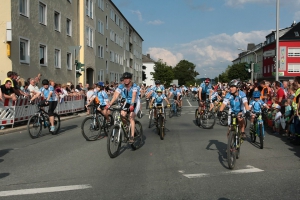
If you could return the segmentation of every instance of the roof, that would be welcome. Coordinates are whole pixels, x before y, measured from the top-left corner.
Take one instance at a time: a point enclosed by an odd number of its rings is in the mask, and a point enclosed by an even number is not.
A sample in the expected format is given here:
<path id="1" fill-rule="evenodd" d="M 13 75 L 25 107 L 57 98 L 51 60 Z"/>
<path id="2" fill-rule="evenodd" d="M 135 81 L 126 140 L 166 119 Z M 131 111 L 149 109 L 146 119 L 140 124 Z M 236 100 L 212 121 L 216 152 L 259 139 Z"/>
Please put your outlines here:
<path id="1" fill-rule="evenodd" d="M 280 40 L 296 40 L 300 41 L 300 35 L 299 37 L 300 31 L 300 23 L 296 23 L 298 24 L 294 24 L 294 26 L 290 27 L 292 28 L 288 30 L 290 31 L 288 31 L 282 36 L 281 36 Z M 298 36 L 296 36 L 295 32 L 298 32 Z"/>
<path id="2" fill-rule="evenodd" d="M 150 58 L 150 54 L 149 57 L 146 55 L 142 55 L 142 62 L 145 63 L 154 63 L 155 61 L 154 60 Z"/>

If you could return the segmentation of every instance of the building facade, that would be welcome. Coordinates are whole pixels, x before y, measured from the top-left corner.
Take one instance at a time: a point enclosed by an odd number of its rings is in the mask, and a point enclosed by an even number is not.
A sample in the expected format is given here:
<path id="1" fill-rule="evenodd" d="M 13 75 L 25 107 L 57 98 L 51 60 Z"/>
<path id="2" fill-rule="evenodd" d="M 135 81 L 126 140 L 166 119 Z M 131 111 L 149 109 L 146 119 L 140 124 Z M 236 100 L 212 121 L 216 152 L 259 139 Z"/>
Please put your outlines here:
<path id="1" fill-rule="evenodd" d="M 0 44 L 0 57 L 3 66 L 0 69 L 0 80 L 5 80 L 7 71 L 15 71 L 24 79 L 35 77 L 38 73 L 42 73 L 42 78 L 52 79 L 59 83 L 71 82 L 75 84 L 79 82 L 87 82 L 91 84 L 101 81 L 108 82 L 118 82 L 121 75 L 126 71 L 131 72 L 135 82 L 142 83 L 142 38 L 121 13 L 111 0 L 2 0 L 0 8 L 0 37 L 4 42 Z M 76 79 L 76 73 L 75 60 L 77 60 L 85 65 L 82 75 Z"/>
<path id="2" fill-rule="evenodd" d="M 143 61 L 143 66 L 145 66 L 144 73 L 145 71 L 146 79 L 142 82 L 147 86 L 154 85 L 154 80 L 152 74 L 151 76 L 151 72 L 154 72 L 155 61 L 152 58 L 151 60 L 150 54 L 146 54 L 148 55 L 143 55 L 142 59 Z"/>

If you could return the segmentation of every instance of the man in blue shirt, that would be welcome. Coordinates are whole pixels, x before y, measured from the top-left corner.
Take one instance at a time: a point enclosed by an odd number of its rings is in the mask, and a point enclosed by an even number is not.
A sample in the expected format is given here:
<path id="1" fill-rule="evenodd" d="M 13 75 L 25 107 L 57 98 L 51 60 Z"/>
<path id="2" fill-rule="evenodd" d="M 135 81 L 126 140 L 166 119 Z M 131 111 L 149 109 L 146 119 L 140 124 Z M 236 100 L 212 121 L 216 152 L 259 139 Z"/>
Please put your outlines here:
<path id="1" fill-rule="evenodd" d="M 206 101 L 207 96 L 208 96 L 210 91 L 212 88 L 211 84 L 210 83 L 210 79 L 208 78 L 203 82 L 205 83 L 201 83 L 201 84 L 198 91 L 199 104 L 198 111 L 200 113 L 205 101 Z"/>
<path id="2" fill-rule="evenodd" d="M 244 92 L 239 89 L 242 85 L 242 84 L 239 80 L 233 79 L 229 84 L 230 90 L 229 88 L 229 93 L 227 93 L 225 97 L 218 113 L 218 117 L 219 117 L 223 114 L 221 113 L 228 104 L 230 108 L 229 111 L 229 115 L 228 119 L 229 129 L 227 135 L 229 134 L 230 128 L 231 119 L 230 115 L 231 113 L 235 113 L 236 115 L 241 116 L 244 112 L 246 108 L 246 117 L 250 117 L 250 109 L 248 105 L 248 101 L 246 96 Z M 245 129 L 245 119 L 241 117 L 237 117 L 239 126 L 242 134 L 242 138 L 244 139 L 246 138 Z"/>

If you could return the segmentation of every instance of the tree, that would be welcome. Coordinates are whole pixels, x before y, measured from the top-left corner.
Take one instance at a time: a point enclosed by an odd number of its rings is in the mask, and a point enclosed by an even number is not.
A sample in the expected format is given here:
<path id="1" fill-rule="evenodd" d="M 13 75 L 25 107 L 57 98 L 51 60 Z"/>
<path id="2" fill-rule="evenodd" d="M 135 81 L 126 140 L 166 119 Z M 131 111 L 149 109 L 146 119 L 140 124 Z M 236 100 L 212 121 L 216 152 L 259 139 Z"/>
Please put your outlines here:
<path id="1" fill-rule="evenodd" d="M 194 85 L 196 80 L 195 79 L 196 76 L 200 74 L 196 71 L 195 70 L 196 65 L 186 60 L 182 60 L 173 68 L 175 79 L 179 79 L 178 80 L 179 85 Z"/>
<path id="2" fill-rule="evenodd" d="M 154 80 L 160 80 L 161 83 L 167 85 L 165 86 L 169 86 L 171 82 L 172 82 L 174 78 L 174 74 L 171 66 L 167 66 L 166 62 L 165 64 L 160 58 L 156 63 L 155 61 L 154 72 L 151 72 L 151 75 L 153 75 Z"/>
<path id="3" fill-rule="evenodd" d="M 228 71 L 228 77 L 229 81 L 233 79 L 238 79 L 243 80 L 241 81 L 248 80 L 250 77 L 250 73 L 245 70 L 245 63 L 238 63 L 240 64 L 235 64 L 230 67 Z"/>

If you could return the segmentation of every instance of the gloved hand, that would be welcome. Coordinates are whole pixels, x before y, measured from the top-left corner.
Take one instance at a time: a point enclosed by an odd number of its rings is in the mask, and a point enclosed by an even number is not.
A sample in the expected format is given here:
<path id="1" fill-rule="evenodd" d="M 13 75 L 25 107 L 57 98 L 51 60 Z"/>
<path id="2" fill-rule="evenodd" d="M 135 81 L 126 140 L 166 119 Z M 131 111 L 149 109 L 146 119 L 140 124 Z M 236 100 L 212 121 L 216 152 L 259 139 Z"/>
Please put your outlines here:
<path id="1" fill-rule="evenodd" d="M 169 109 L 170 105 L 170 104 L 168 104 L 167 106 Z"/>
<path id="2" fill-rule="evenodd" d="M 154 107 L 152 105 L 148 108 L 152 109 Z"/>
<path id="3" fill-rule="evenodd" d="M 222 112 L 220 111 L 218 111 L 217 116 L 220 117 L 222 116 Z"/>
<path id="4" fill-rule="evenodd" d="M 130 112 L 133 112 L 134 110 L 134 106 L 132 104 L 129 108 Z"/>
<path id="5" fill-rule="evenodd" d="M 250 117 L 250 111 L 246 111 L 245 115 L 247 119 L 248 118 Z"/>

